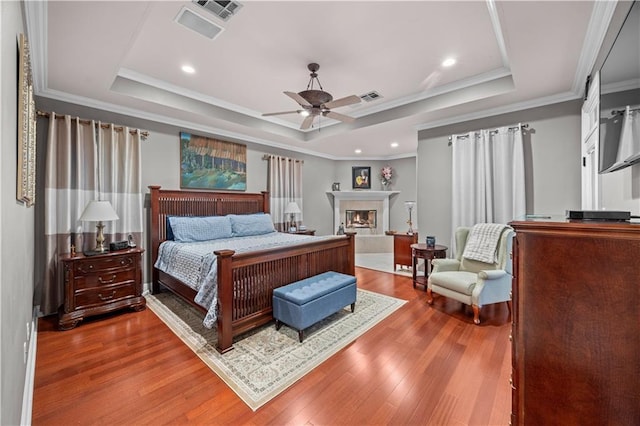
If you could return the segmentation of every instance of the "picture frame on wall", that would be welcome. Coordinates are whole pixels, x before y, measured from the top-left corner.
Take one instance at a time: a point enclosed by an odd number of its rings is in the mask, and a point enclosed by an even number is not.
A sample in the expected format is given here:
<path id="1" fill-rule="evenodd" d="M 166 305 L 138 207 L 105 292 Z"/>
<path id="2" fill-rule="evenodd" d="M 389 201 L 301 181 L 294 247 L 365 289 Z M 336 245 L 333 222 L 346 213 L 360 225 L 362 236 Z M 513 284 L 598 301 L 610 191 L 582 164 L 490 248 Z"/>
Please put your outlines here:
<path id="1" fill-rule="evenodd" d="M 34 98 L 30 59 L 29 45 L 25 34 L 20 34 L 18 40 L 18 71 L 17 110 L 18 114 L 17 145 L 17 181 L 16 198 L 28 207 L 33 206 L 35 202 L 36 158 L 36 111 Z"/>
<path id="2" fill-rule="evenodd" d="M 367 167 L 359 166 L 352 166 L 352 189 L 371 189 L 371 167 L 365 166 Z"/>
<path id="3" fill-rule="evenodd" d="M 194 135 L 184 132 L 180 132 L 180 188 L 199 189 L 245 191 L 247 187 L 246 176 L 246 145 Z"/>

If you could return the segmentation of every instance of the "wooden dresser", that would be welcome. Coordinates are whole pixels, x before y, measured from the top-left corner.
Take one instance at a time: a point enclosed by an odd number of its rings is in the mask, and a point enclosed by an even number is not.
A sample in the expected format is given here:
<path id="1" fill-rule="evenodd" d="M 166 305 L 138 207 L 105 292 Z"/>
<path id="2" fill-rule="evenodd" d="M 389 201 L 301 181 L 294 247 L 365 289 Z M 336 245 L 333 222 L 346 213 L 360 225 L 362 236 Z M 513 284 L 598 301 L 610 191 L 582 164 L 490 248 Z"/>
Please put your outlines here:
<path id="1" fill-rule="evenodd" d="M 115 310 L 129 307 L 139 311 L 145 308 L 146 301 L 142 294 L 142 257 L 143 249 L 135 248 L 91 256 L 63 254 L 59 257 L 64 289 L 64 302 L 59 311 L 59 328 L 63 330 L 73 329 L 82 319 L 88 316 L 102 314 Z"/>
<path id="2" fill-rule="evenodd" d="M 511 223 L 516 232 L 513 253 L 514 257 L 512 355 L 512 425 L 640 425 L 640 224 L 591 222 L 546 222 L 524 221 Z"/>
<path id="3" fill-rule="evenodd" d="M 397 265 L 401 265 L 409 267 L 412 266 L 412 253 L 411 244 L 418 243 L 418 232 L 411 235 L 404 233 L 397 233 L 393 235 L 394 239 L 394 262 L 393 269 L 397 269 Z"/>

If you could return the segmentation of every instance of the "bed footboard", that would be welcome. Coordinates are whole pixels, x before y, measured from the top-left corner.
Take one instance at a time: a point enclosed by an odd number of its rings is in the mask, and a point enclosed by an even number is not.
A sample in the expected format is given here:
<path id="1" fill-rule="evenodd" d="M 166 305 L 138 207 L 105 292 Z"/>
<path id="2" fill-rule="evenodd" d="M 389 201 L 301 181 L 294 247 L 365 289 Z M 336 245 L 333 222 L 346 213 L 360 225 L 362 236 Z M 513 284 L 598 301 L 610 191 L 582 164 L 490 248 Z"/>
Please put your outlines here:
<path id="1" fill-rule="evenodd" d="M 350 233 L 341 238 L 335 238 L 275 249 L 237 254 L 230 250 L 224 250 L 215 252 L 218 257 L 218 335 L 217 350 L 223 353 L 231 349 L 233 337 L 266 323 L 272 320 L 272 299 L 273 289 L 308 277 L 332 270 L 351 275 L 355 275 L 354 234 Z"/>

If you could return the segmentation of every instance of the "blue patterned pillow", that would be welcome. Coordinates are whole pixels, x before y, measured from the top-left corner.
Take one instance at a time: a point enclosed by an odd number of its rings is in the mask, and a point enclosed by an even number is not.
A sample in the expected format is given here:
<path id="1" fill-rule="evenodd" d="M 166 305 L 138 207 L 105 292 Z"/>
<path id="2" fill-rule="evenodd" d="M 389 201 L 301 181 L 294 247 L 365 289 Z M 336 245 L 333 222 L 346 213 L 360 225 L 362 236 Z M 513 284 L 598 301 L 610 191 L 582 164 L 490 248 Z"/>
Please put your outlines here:
<path id="1" fill-rule="evenodd" d="M 232 214 L 228 216 L 231 221 L 232 232 L 234 237 L 239 236 L 247 236 L 267 234 L 276 231 L 273 224 L 270 214 L 258 213 L 259 214 L 236 215 Z"/>
<path id="2" fill-rule="evenodd" d="M 172 216 L 168 218 L 175 242 L 190 242 L 205 241 L 232 237 L 231 220 L 226 216 L 185 217 L 176 216 Z"/>

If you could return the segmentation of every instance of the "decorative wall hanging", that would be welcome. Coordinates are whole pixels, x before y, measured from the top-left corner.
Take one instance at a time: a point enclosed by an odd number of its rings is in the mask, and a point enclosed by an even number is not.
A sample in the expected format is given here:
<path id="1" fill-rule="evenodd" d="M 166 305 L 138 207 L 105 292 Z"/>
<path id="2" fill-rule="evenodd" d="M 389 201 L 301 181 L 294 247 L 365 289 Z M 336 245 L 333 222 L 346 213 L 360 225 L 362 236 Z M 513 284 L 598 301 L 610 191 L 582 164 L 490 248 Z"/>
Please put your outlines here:
<path id="1" fill-rule="evenodd" d="M 28 42 L 24 34 L 20 34 L 18 44 L 18 100 L 17 159 L 17 187 L 16 198 L 25 203 L 28 208 L 35 203 L 36 159 L 36 110 L 34 101 L 29 49 Z"/>
<path id="2" fill-rule="evenodd" d="M 246 191 L 246 146 L 238 144 L 180 132 L 180 188 Z"/>
<path id="3" fill-rule="evenodd" d="M 352 169 L 352 185 L 353 189 L 370 189 L 371 187 L 370 179 L 371 171 L 371 167 L 367 167 L 353 166 Z"/>

